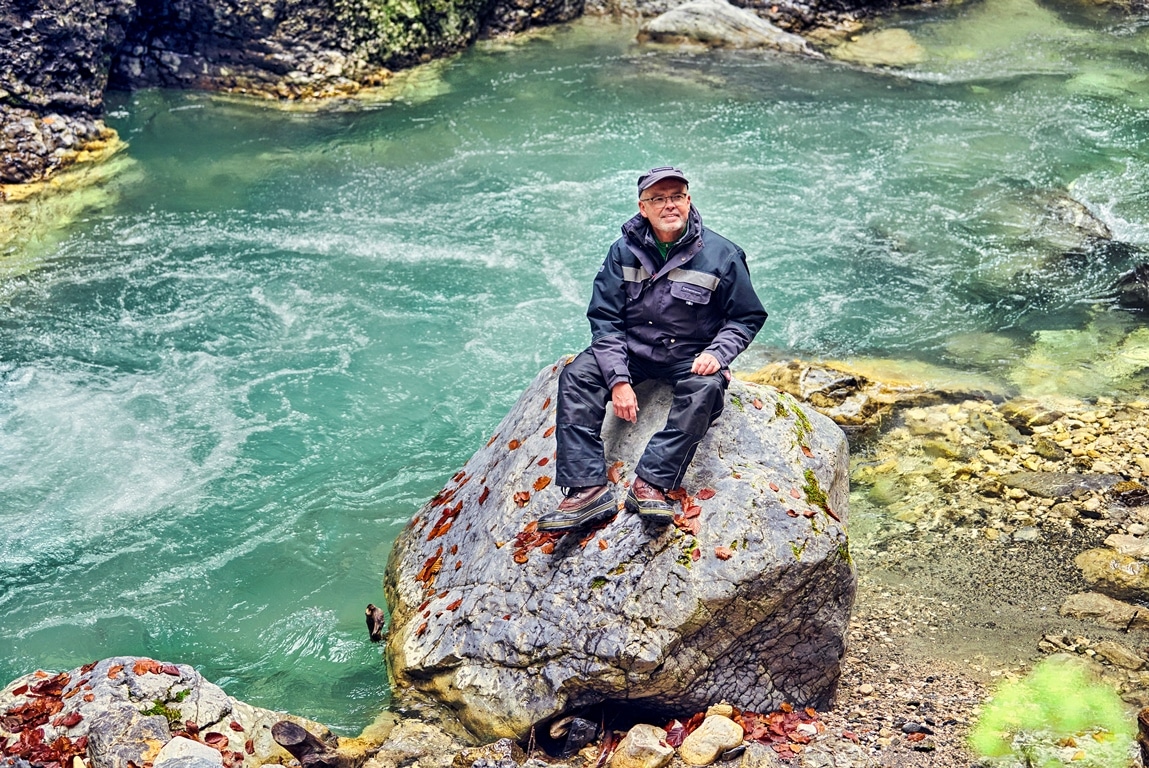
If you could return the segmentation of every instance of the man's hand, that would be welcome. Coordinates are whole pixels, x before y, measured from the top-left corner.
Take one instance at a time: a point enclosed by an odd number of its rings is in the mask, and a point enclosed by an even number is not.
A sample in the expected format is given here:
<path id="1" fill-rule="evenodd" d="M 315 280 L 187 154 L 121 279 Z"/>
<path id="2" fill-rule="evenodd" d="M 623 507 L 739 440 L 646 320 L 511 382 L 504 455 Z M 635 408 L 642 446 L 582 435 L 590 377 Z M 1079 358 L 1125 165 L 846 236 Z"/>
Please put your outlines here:
<path id="1" fill-rule="evenodd" d="M 638 404 L 633 388 L 628 382 L 620 382 L 612 387 L 612 402 L 615 415 L 619 418 L 634 424 L 637 420 Z"/>
<path id="2" fill-rule="evenodd" d="M 721 366 L 718 360 L 710 353 L 704 352 L 695 357 L 691 370 L 692 374 L 709 375 L 721 370 Z"/>

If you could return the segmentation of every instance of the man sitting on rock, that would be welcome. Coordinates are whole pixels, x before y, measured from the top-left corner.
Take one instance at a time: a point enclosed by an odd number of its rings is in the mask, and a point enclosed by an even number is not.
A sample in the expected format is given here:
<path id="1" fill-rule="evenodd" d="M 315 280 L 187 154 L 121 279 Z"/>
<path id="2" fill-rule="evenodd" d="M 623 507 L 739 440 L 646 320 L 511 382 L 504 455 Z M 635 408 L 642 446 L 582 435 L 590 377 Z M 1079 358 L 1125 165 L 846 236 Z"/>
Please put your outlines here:
<path id="1" fill-rule="evenodd" d="M 752 286 L 743 249 L 703 226 L 700 215 L 692 205 L 686 176 L 674 167 L 658 167 L 638 179 L 638 213 L 622 226 L 622 236 L 613 244 L 596 277 L 587 314 L 592 330 L 592 345 L 562 369 L 558 387 L 556 481 L 567 493 L 556 509 L 539 518 L 539 531 L 566 531 L 599 522 L 615 514 L 616 503 L 608 486 L 601 430 L 608 399 L 617 417 L 635 423 L 639 409 L 632 385 L 651 378 L 674 384 L 673 400 L 665 427 L 651 438 L 639 462 L 625 502 L 627 509 L 653 522 L 666 523 L 674 518 L 666 492 L 678 488 L 700 441 L 723 409 L 731 361 L 747 347 L 768 317 Z"/>

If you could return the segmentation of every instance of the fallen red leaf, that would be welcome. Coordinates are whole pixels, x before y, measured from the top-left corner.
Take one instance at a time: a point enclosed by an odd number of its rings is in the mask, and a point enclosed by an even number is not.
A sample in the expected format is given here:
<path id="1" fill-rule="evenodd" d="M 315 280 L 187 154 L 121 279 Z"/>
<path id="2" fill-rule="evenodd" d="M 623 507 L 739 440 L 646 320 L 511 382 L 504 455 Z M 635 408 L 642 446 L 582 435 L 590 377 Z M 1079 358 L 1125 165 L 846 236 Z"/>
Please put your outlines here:
<path id="1" fill-rule="evenodd" d="M 223 747 L 227 745 L 228 741 L 228 737 L 222 733 L 214 732 L 210 732 L 203 735 L 202 740 L 205 744 L 218 750 L 222 751 Z"/>
<path id="2" fill-rule="evenodd" d="M 428 621 L 424 621 L 416 630 L 415 635 L 417 637 L 421 636 L 426 630 L 428 625 Z"/>
<path id="3" fill-rule="evenodd" d="M 544 490 L 551 482 L 551 477 L 544 475 L 536 479 L 533 485 L 533 489 L 537 492 Z"/>
<path id="4" fill-rule="evenodd" d="M 756 397 L 752 402 L 753 407 L 759 410 L 763 409 L 763 404 L 761 400 Z"/>
<path id="5" fill-rule="evenodd" d="M 488 487 L 484 486 L 479 496 L 478 500 L 478 504 L 480 505 L 484 504 L 488 497 L 491 490 Z"/>
<path id="6" fill-rule="evenodd" d="M 605 540 L 600 538 L 598 541 L 598 546 L 600 550 L 606 550 L 608 547 L 608 542 Z"/>
<path id="7" fill-rule="evenodd" d="M 924 740 L 927 734 L 920 732 L 908 734 L 906 737 L 907 740 L 913 742 L 918 742 Z"/>
<path id="8" fill-rule="evenodd" d="M 676 748 L 681 745 L 687 734 L 684 726 L 679 720 L 673 720 L 665 729 L 667 734 L 665 740 L 668 746 Z"/>
<path id="9" fill-rule="evenodd" d="M 526 491 L 520 491 L 513 494 L 513 502 L 518 506 L 521 507 L 525 506 L 530 500 L 530 493 Z"/>
<path id="10" fill-rule="evenodd" d="M 73 711 L 61 715 L 57 717 L 52 721 L 52 725 L 64 728 L 70 728 L 81 722 L 83 719 L 79 712 Z"/>
<path id="11" fill-rule="evenodd" d="M 800 499 L 801 495 L 799 491 L 795 488 L 791 488 L 789 491 L 790 496 L 795 499 Z"/>
<path id="12" fill-rule="evenodd" d="M 607 477 L 609 482 L 613 484 L 618 484 L 622 479 L 622 473 L 617 465 L 612 465 L 607 470 Z"/>
<path id="13" fill-rule="evenodd" d="M 716 495 L 716 491 L 714 489 L 707 487 L 699 490 L 696 495 L 696 498 L 700 500 L 708 500 L 712 498 Z"/>
<path id="14" fill-rule="evenodd" d="M 546 466 L 549 462 L 549 457 L 542 457 L 537 463 L 538 466 L 543 467 L 541 466 Z"/>
<path id="15" fill-rule="evenodd" d="M 229 727 L 234 731 L 239 732 L 244 732 L 244 727 L 238 722 L 234 720 L 229 723 Z"/>
<path id="16" fill-rule="evenodd" d="M 114 665 L 109 668 L 107 675 L 110 680 L 116 678 L 123 669 L 123 665 Z"/>
<path id="17" fill-rule="evenodd" d="M 245 742 L 244 748 L 246 753 L 250 755 L 255 755 L 254 740 L 250 739 Z"/>
<path id="18" fill-rule="evenodd" d="M 550 406 L 551 402 L 551 398 L 547 397 L 544 402 L 542 406 L 542 410 L 546 410 Z"/>
<path id="19" fill-rule="evenodd" d="M 556 430 L 556 426 L 553 425 L 547 429 L 544 433 L 544 437 L 548 438 L 552 436 Z"/>
<path id="20" fill-rule="evenodd" d="M 88 693 L 82 697 L 84 701 L 89 703 L 94 701 L 95 697 L 93 693 Z"/>
<path id="21" fill-rule="evenodd" d="M 495 433 L 490 439 L 487 444 L 488 447 L 494 443 L 498 438 L 499 437 L 499 433 Z"/>
<path id="22" fill-rule="evenodd" d="M 513 451 L 519 448 L 523 444 L 517 439 L 512 439 L 508 444 L 508 450 Z"/>
<path id="23" fill-rule="evenodd" d="M 516 550 L 513 556 L 514 562 L 518 564 L 526 564 L 529 560 L 529 555 L 526 551 L 522 550 Z"/>
<path id="24" fill-rule="evenodd" d="M 71 679 L 69 674 L 63 672 L 54 676 L 36 683 L 31 686 L 31 693 L 36 695 L 47 696 L 60 696 L 64 689 Z"/>
<path id="25" fill-rule="evenodd" d="M 461 560 L 456 562 L 454 570 L 459 570 L 462 566 L 462 562 Z"/>
<path id="26" fill-rule="evenodd" d="M 28 691 L 29 687 L 27 684 L 25 684 L 13 690 L 13 695 L 18 696 L 22 696 Z"/>
<path id="27" fill-rule="evenodd" d="M 696 547 L 692 550 L 691 555 L 691 560 L 696 561 L 700 559 L 701 553 L 700 549 Z"/>
<path id="28" fill-rule="evenodd" d="M 780 488 L 776 483 L 770 481 L 769 486 L 772 491 L 777 492 L 781 489 Z"/>
<path id="29" fill-rule="evenodd" d="M 463 601 L 463 598 L 459 598 L 446 606 L 446 610 L 450 611 L 454 611 L 458 609 L 461 605 Z"/>
<path id="30" fill-rule="evenodd" d="M 813 458 L 814 456 L 812 450 L 808 446 L 802 445 L 801 448 L 803 454 L 809 458 Z"/>
<path id="31" fill-rule="evenodd" d="M 715 554 L 717 558 L 724 561 L 729 559 L 734 556 L 734 551 L 727 547 L 719 546 L 715 548 Z"/>

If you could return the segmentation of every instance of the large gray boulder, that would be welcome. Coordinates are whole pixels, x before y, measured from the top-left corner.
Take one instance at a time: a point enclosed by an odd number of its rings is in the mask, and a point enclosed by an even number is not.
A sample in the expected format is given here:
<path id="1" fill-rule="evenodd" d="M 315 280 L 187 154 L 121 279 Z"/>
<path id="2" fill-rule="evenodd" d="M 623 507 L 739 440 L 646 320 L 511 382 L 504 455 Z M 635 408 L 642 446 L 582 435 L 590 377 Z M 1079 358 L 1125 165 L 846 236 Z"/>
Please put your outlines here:
<path id="1" fill-rule="evenodd" d="M 713 47 L 736 48 L 768 48 L 790 53 L 797 53 L 821 57 L 801 36 L 784 31 L 749 10 L 735 6 L 724 0 L 690 0 L 645 23 L 640 29 L 639 40 L 666 43 L 699 43 Z"/>
<path id="2" fill-rule="evenodd" d="M 535 532 L 534 522 L 561 499 L 553 479 L 555 400 L 561 362 L 542 371 L 497 428 L 494 435 L 411 521 L 393 547 L 384 582 L 393 618 L 386 649 L 398 697 L 413 686 L 455 709 L 465 725 L 481 738 L 525 738 L 533 725 L 588 705 L 625 703 L 631 711 L 656 716 L 693 713 L 723 699 L 745 710 L 770 711 L 783 703 L 825 708 L 835 691 L 855 582 L 847 547 L 847 443 L 841 430 L 828 419 L 772 388 L 735 380 L 728 391 L 726 410 L 704 439 L 684 483 L 690 497 L 682 503 L 676 525 L 651 531 L 626 511 L 597 531 L 560 536 Z M 619 499 L 648 438 L 666 422 L 670 387 L 655 383 L 638 388 L 642 413 L 636 426 L 608 416 L 603 429 L 608 463 L 617 470 Z"/>

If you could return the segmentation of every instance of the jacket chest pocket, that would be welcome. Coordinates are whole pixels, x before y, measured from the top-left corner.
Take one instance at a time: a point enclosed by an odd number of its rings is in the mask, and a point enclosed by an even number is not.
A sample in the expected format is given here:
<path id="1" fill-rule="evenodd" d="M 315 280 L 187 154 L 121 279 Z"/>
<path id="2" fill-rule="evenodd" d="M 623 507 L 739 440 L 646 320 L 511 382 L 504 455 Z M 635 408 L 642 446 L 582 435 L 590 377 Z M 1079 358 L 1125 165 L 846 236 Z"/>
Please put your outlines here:
<path id="1" fill-rule="evenodd" d="M 704 305 L 709 303 L 712 295 L 712 290 L 704 287 L 684 282 L 671 282 L 670 287 L 670 294 L 675 298 L 684 301 L 689 305 Z"/>

